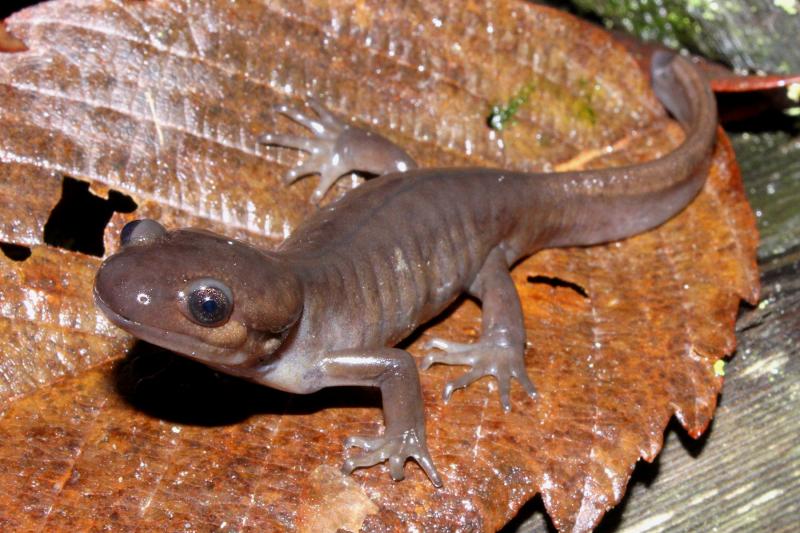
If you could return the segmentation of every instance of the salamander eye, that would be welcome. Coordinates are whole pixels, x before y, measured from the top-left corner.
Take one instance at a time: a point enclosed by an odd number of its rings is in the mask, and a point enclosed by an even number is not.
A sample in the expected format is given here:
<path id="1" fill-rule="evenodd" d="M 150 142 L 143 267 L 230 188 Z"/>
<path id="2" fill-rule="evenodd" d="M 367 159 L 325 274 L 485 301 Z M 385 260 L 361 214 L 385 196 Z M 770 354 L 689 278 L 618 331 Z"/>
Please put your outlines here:
<path id="1" fill-rule="evenodd" d="M 166 230 L 162 225 L 155 221 L 150 219 L 143 219 L 141 220 L 135 220 L 128 223 L 124 226 L 120 234 L 120 243 L 122 247 L 130 245 L 144 244 L 152 242 L 166 234 Z"/>
<path id="2" fill-rule="evenodd" d="M 217 280 L 209 278 L 204 278 L 195 281 L 190 285 L 186 299 L 186 306 L 190 317 L 197 323 L 204 326 L 219 326 L 225 323 L 230 316 L 233 309 L 233 298 L 231 290 L 224 284 Z"/>

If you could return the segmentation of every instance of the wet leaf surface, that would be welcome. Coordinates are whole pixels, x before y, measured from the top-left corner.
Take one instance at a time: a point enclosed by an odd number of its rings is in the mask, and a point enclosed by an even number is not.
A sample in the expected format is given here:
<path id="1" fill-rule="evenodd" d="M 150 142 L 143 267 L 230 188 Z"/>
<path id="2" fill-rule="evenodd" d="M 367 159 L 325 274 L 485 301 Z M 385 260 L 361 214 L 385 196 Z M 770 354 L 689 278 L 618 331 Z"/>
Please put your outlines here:
<path id="1" fill-rule="evenodd" d="M 712 418 L 722 379 L 714 374 L 713 363 L 734 349 L 733 325 L 740 298 L 756 300 L 755 232 L 731 149 L 721 134 L 706 190 L 685 212 L 657 230 L 611 246 L 541 252 L 513 272 L 526 311 L 528 372 L 540 391 L 535 401 L 513 390 L 514 412 L 503 414 L 491 382 L 482 381 L 443 406 L 439 392 L 461 369 L 437 367 L 423 374 L 430 448 L 444 479 L 445 489 L 435 490 L 415 465 L 407 465 L 407 481 L 394 483 L 383 466 L 359 471 L 349 479 L 337 474 L 345 436 L 381 431 L 379 399 L 369 392 L 340 388 L 301 398 L 238 381 L 131 339 L 110 325 L 91 304 L 91 282 L 101 254 L 113 251 L 120 227 L 131 218 L 156 217 L 169 226 L 202 226 L 272 247 L 308 214 L 313 179 L 285 189 L 278 179 L 298 158 L 284 149 L 259 147 L 255 138 L 264 131 L 302 132 L 270 110 L 275 103 L 299 104 L 307 93 L 319 97 L 331 110 L 377 129 L 408 149 L 424 165 L 488 165 L 543 170 L 607 166 L 651 159 L 680 143 L 680 128 L 667 119 L 633 59 L 603 32 L 555 11 L 517 2 L 384 5 L 379 2 L 172 3 L 52 2 L 15 15 L 6 22 L 29 51 L 0 54 L 0 189 L 7 200 L 0 205 L 2 254 L 0 389 L 0 529 L 140 529 L 335 530 L 339 527 L 379 531 L 415 526 L 420 529 L 499 529 L 525 501 L 539 493 L 559 529 L 590 529 L 621 497 L 637 458 L 654 459 L 661 447 L 664 427 L 674 413 L 690 434 L 699 437 Z M 479 309 L 467 300 L 415 338 L 409 348 L 416 356 L 429 334 L 474 340 L 479 326 Z M 499 135 L 485 125 L 491 104 L 510 100 L 524 86 L 535 87 L 531 104 L 520 108 L 512 124 Z M 74 209 L 103 211 L 95 223 L 46 235 L 55 207 L 67 199 L 68 183 Z M 353 182 L 343 179 L 332 196 L 344 194 Z M 349 505 L 353 513 L 331 512 Z"/>

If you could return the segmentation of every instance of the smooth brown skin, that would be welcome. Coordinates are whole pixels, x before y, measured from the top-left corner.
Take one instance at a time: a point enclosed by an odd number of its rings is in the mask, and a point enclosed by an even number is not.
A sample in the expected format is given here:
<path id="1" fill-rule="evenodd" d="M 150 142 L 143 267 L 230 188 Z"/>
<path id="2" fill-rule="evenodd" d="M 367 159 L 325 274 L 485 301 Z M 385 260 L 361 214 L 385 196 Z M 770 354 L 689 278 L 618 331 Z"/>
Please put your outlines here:
<path id="1" fill-rule="evenodd" d="M 345 460 L 344 472 L 388 461 L 393 479 L 403 479 L 405 460 L 414 457 L 437 487 L 442 485 L 427 448 L 419 376 L 413 359 L 406 351 L 391 347 L 444 309 L 464 291 L 483 302 L 482 334 L 478 342 L 467 345 L 434 338 L 428 347 L 441 349 L 424 357 L 423 369 L 435 363 L 466 365 L 472 368 L 445 388 L 444 397 L 488 374 L 498 379 L 502 407 L 508 411 L 510 380 L 515 377 L 532 397 L 536 393 L 524 367 L 525 334 L 521 305 L 508 270 L 516 261 L 543 248 L 595 244 L 623 238 L 656 227 L 684 208 L 703 186 L 716 133 L 716 107 L 712 93 L 694 67 L 681 57 L 660 53 L 653 56 L 653 91 L 687 131 L 684 143 L 667 156 L 641 165 L 579 172 L 536 174 L 481 168 L 419 169 L 405 152 L 379 135 L 344 124 L 314 102 L 317 119 L 283 106 L 277 110 L 313 131 L 315 138 L 265 134 L 261 141 L 310 152 L 307 162 L 289 173 L 287 181 L 318 171 L 323 177 L 313 199 L 319 199 L 339 176 L 353 169 L 383 174 L 309 217 L 275 252 L 262 251 L 241 242 L 196 229 L 167 231 L 152 220 L 129 224 L 123 232 L 123 249 L 105 260 L 95 279 L 95 301 L 111 320 L 137 337 L 183 354 L 222 371 L 289 392 L 308 393 L 330 386 L 353 385 L 380 387 L 386 428 L 383 436 L 350 438 L 345 445 L 362 448 L 365 453 Z M 192 290 L 210 279 L 232 295 L 228 316 L 211 326 L 202 324 L 190 311 Z"/>

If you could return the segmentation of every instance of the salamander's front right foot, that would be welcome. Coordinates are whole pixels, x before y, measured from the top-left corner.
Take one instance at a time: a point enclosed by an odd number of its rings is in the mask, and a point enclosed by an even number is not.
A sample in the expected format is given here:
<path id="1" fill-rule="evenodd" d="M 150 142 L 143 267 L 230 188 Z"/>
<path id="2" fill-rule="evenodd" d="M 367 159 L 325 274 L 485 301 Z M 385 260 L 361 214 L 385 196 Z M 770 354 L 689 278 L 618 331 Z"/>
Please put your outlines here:
<path id="1" fill-rule="evenodd" d="M 358 468 L 367 467 L 384 462 L 388 459 L 390 471 L 392 478 L 397 481 L 404 479 L 404 464 L 408 458 L 413 458 L 422 468 L 435 487 L 442 487 L 442 482 L 434 466 L 426 445 L 424 433 L 421 434 L 413 428 L 396 435 L 372 437 L 349 437 L 345 444 L 345 448 L 356 447 L 361 448 L 365 452 L 354 457 L 348 457 L 342 468 L 343 472 L 348 475 Z"/>
<path id="2" fill-rule="evenodd" d="M 299 165 L 289 170 L 284 177 L 284 183 L 289 184 L 304 176 L 319 173 L 321 178 L 311 197 L 312 202 L 319 203 L 332 185 L 342 176 L 350 172 L 359 171 L 377 175 L 393 172 L 402 172 L 416 167 L 415 163 L 406 152 L 381 135 L 346 123 L 331 113 L 315 100 L 309 100 L 308 104 L 318 116 L 313 117 L 300 110 L 284 105 L 275 106 L 275 110 L 308 129 L 312 132 L 313 137 L 306 137 L 284 134 L 265 134 L 258 138 L 260 143 L 285 147 L 303 151 L 309 154 L 308 158 Z"/>

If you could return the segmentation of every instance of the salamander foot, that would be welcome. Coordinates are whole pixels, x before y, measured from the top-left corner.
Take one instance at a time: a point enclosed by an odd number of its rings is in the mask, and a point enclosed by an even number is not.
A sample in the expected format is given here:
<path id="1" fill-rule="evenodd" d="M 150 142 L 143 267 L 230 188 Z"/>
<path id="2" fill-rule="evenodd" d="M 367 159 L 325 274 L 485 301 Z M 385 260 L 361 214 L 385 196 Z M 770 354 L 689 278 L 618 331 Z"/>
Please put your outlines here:
<path id="1" fill-rule="evenodd" d="M 446 403 L 454 391 L 465 387 L 485 376 L 494 376 L 497 380 L 502 408 L 507 412 L 511 410 L 510 395 L 511 378 L 517 379 L 531 398 L 536 396 L 535 387 L 526 372 L 524 362 L 524 348 L 511 345 L 500 334 L 490 334 L 473 343 L 460 343 L 434 338 L 426 343 L 425 349 L 438 349 L 443 351 L 429 353 L 424 357 L 421 366 L 424 371 L 434 364 L 463 365 L 473 367 L 460 377 L 445 386 L 443 398 Z"/>
<path id="2" fill-rule="evenodd" d="M 319 173 L 321 178 L 311 197 L 312 203 L 319 203 L 332 185 L 342 176 L 351 172 L 363 172 L 373 175 L 380 175 L 392 172 L 403 172 L 417 167 L 416 163 L 405 151 L 381 135 L 343 121 L 330 112 L 316 100 L 311 99 L 307 103 L 317 116 L 312 116 L 300 110 L 284 105 L 277 105 L 274 109 L 309 130 L 313 136 L 307 137 L 293 135 L 268 133 L 259 137 L 258 141 L 263 144 L 280 146 L 307 152 L 309 157 L 299 165 L 289 170 L 283 179 L 287 185 L 306 175 Z"/>
<path id="3" fill-rule="evenodd" d="M 347 475 L 357 468 L 368 467 L 388 460 L 391 475 L 394 480 L 398 481 L 404 479 L 404 464 L 408 458 L 413 458 L 422 468 L 433 484 L 437 487 L 442 487 L 442 482 L 433 464 L 426 445 L 424 435 L 412 428 L 402 433 L 395 435 L 372 437 L 364 437 L 356 436 L 348 438 L 345 444 L 345 448 L 356 447 L 361 448 L 365 453 L 352 457 L 347 458 L 341 470 Z"/>
<path id="4" fill-rule="evenodd" d="M 317 173 L 321 176 L 320 182 L 312 194 L 311 201 L 317 204 L 338 178 L 349 171 L 341 157 L 337 157 L 337 142 L 342 134 L 349 126 L 341 121 L 316 101 L 312 100 L 307 103 L 318 116 L 313 117 L 300 110 L 284 105 L 275 106 L 275 110 L 308 129 L 313 133 L 314 137 L 306 137 L 284 134 L 267 133 L 259 137 L 258 141 L 263 144 L 281 146 L 307 152 L 310 156 L 299 165 L 289 170 L 283 177 L 284 184 L 288 185 L 305 176 Z"/>

